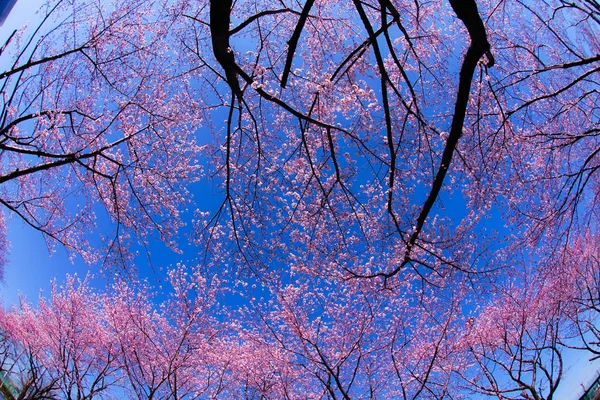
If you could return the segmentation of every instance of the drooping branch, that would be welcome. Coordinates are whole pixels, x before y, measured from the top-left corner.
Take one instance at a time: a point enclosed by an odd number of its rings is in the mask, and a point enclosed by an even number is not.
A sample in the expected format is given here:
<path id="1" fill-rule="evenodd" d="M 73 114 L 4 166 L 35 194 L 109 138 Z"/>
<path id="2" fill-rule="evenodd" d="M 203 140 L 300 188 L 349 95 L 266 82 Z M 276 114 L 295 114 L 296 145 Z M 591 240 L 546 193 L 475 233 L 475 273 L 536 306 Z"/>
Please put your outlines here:
<path id="1" fill-rule="evenodd" d="M 409 260 L 411 250 L 414 245 L 423 226 L 438 196 L 441 189 L 459 139 L 462 135 L 472 80 L 478 61 L 485 53 L 488 57 L 488 67 L 493 66 L 494 60 L 490 51 L 490 47 L 482 20 L 478 13 L 477 6 L 474 0 L 449 0 L 457 16 L 463 21 L 467 28 L 471 40 L 471 44 L 466 53 L 461 66 L 458 89 L 451 127 L 438 169 L 429 194 L 418 217 L 416 226 L 410 238 L 405 255 L 405 263 Z"/>
<path id="2" fill-rule="evenodd" d="M 407 264 L 411 261 L 411 252 L 417 241 L 424 224 L 443 186 L 446 175 L 459 140 L 462 135 L 472 80 L 477 64 L 483 55 L 487 56 L 488 60 L 487 67 L 494 66 L 494 59 L 491 52 L 485 29 L 474 0 L 449 0 L 452 7 L 459 19 L 463 21 L 469 33 L 471 43 L 464 57 L 460 72 L 458 88 L 451 127 L 437 172 L 434 178 L 430 192 L 426 199 L 420 212 L 415 226 L 407 243 L 403 261 L 391 272 L 372 275 L 371 277 L 382 276 L 387 279 L 393 277 Z"/>
<path id="3" fill-rule="evenodd" d="M 305 5 L 303 9 L 295 29 L 288 43 L 288 50 L 285 67 L 284 68 L 281 81 L 281 87 L 285 88 L 286 86 L 292 63 L 297 44 L 304 26 L 308 17 L 311 8 L 314 3 L 314 0 L 308 0 Z"/>
<path id="4" fill-rule="evenodd" d="M 395 183 L 396 167 L 396 152 L 394 146 L 393 129 L 392 124 L 390 104 L 388 97 L 388 85 L 393 86 L 386 69 L 383 56 L 376 38 L 374 30 L 360 1 L 355 0 L 354 3 L 363 24 L 369 35 L 381 77 L 381 92 L 384 114 L 389 155 L 389 180 L 388 184 L 390 189 L 388 193 L 388 211 L 398 230 L 400 230 L 398 222 L 393 210 L 393 191 Z M 382 11 L 382 24 L 385 25 L 385 13 Z"/>
<path id="5" fill-rule="evenodd" d="M 147 129 L 147 126 L 130 135 L 126 136 L 106 145 L 94 150 L 83 153 L 74 152 L 62 155 L 60 154 L 47 153 L 40 151 L 37 152 L 33 151 L 20 151 L 21 153 L 31 155 L 47 157 L 51 159 L 56 159 L 55 161 L 51 161 L 36 165 L 23 169 L 18 168 L 13 171 L 0 176 L 0 184 L 24 176 L 51 169 L 65 165 L 79 163 L 83 165 L 82 161 L 100 156 L 106 157 L 105 152 L 110 149 L 118 146 L 128 141 L 133 137 L 146 129 Z M 95 174 L 102 175 L 99 172 L 94 170 Z"/>
<path id="6" fill-rule="evenodd" d="M 472 80 L 479 59 L 486 53 L 488 60 L 488 67 L 493 66 L 494 60 L 490 51 L 490 47 L 482 20 L 478 13 L 477 6 L 474 0 L 450 0 L 451 5 L 459 18 L 465 23 L 471 39 L 471 44 L 464 57 L 460 72 L 458 89 L 451 127 L 438 169 L 429 194 L 419 214 L 415 228 L 410 238 L 405 255 L 404 264 L 410 260 L 410 253 L 437 198 L 441 189 L 459 139 L 462 135 Z"/>

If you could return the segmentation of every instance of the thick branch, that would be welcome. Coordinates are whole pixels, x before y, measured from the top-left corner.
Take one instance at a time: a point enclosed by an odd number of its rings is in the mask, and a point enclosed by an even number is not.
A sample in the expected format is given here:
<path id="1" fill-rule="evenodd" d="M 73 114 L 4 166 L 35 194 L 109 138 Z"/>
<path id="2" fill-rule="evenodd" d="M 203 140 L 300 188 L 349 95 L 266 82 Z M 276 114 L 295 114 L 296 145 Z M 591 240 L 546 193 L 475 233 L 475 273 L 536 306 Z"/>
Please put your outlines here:
<path id="1" fill-rule="evenodd" d="M 441 190 L 455 150 L 462 133 L 470 92 L 473 76 L 479 60 L 485 53 L 488 58 L 488 67 L 492 66 L 494 62 L 483 23 L 480 17 L 474 0 L 449 0 L 458 17 L 464 22 L 470 35 L 471 43 L 464 57 L 460 72 L 458 89 L 450 132 L 444 149 L 440 163 L 429 194 L 426 199 L 419 215 L 414 229 L 408 241 L 403 260 L 399 266 L 391 272 L 377 274 L 370 277 L 381 276 L 388 278 L 393 277 L 407 264 L 411 261 L 411 252 L 414 247 L 425 222 Z"/>
<path id="2" fill-rule="evenodd" d="M 211 0 L 210 5 L 210 27 L 214 56 L 225 72 L 226 79 L 233 93 L 239 98 L 241 98 L 241 91 L 237 77 L 235 60 L 234 55 L 229 43 L 230 33 L 229 29 L 230 23 L 230 16 L 232 5 L 232 0 Z"/>
<path id="3" fill-rule="evenodd" d="M 281 87 L 285 88 L 286 86 L 292 63 L 297 44 L 304 26 L 308 17 L 311 8 L 314 3 L 314 0 L 307 0 L 307 1 L 303 9 L 295 29 L 288 43 L 288 50 L 285 67 L 284 68 L 281 81 Z"/>
<path id="4" fill-rule="evenodd" d="M 459 84 L 451 128 L 431 190 L 424 204 L 413 232 L 410 238 L 404 260 L 408 261 L 411 249 L 414 245 L 426 219 L 438 196 L 441 189 L 455 150 L 462 133 L 470 93 L 470 89 L 473 77 L 478 61 L 484 54 L 489 53 L 490 47 L 483 24 L 480 17 L 474 0 L 449 0 L 457 15 L 466 24 L 471 40 L 471 44 L 465 55 L 460 72 Z M 491 58 L 488 65 L 493 64 L 493 58 Z"/>
<path id="5" fill-rule="evenodd" d="M 458 18 L 463 21 L 469 33 L 471 41 L 471 47 L 483 52 L 482 53 L 477 60 L 485 53 L 488 58 L 488 67 L 492 67 L 495 62 L 493 57 L 490 51 L 490 47 L 483 22 L 479 14 L 475 0 L 449 0 L 452 7 Z"/>

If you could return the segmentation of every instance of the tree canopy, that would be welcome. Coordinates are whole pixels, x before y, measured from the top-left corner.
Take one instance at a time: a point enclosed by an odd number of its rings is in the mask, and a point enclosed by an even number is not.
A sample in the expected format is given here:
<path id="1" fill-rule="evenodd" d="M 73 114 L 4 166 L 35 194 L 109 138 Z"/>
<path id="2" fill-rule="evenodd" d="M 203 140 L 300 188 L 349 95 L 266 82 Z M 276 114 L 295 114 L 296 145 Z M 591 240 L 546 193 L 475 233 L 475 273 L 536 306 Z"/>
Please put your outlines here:
<path id="1" fill-rule="evenodd" d="M 18 309 L 2 311 L 0 372 L 21 391 L 14 398 L 109 398 L 124 393 L 133 398 L 451 398 L 552 399 L 563 380 L 566 351 L 580 351 L 592 358 L 599 356 L 600 265 L 599 202 L 600 190 L 600 6 L 597 1 L 454 0 L 438 2 L 394 0 L 219 1 L 153 0 L 144 1 L 50 0 L 40 9 L 40 25 L 13 33 L 0 50 L 4 72 L 0 72 L 0 262 L 9 254 L 5 218 L 16 217 L 45 237 L 51 246 L 61 245 L 100 271 L 127 271 L 102 290 L 72 276 L 36 308 L 25 303 Z M 138 282 L 135 252 L 153 245 L 157 237 L 175 251 L 190 243 L 200 257 L 192 265 L 185 260 L 168 271 L 170 287 L 161 288 Z"/>

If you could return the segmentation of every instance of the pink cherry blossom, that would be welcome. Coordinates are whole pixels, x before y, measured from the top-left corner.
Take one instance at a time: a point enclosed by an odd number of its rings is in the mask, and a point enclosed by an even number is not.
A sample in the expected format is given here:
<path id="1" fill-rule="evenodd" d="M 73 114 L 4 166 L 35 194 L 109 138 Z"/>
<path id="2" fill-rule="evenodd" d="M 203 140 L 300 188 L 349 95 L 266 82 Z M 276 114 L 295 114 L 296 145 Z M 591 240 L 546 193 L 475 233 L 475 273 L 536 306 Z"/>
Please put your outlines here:
<path id="1" fill-rule="evenodd" d="M 395 0 L 274 2 L 259 0 L 188 1 L 172 0 L 97 2 L 86 0 L 50 0 L 43 8 L 39 28 L 16 33 L 1 50 L 8 67 L 1 73 L 0 136 L 0 263 L 9 254 L 4 217 L 15 216 L 43 234 L 50 246 L 61 244 L 90 263 L 121 266 L 128 279 L 110 277 L 105 291 L 73 278 L 36 307 L 23 303 L 20 309 L 2 310 L 3 368 L 22 390 L 46 391 L 59 398 L 125 395 L 134 398 L 470 398 L 474 395 L 501 399 L 552 398 L 563 381 L 565 350 L 598 357 L 599 179 L 600 12 L 595 2 L 454 0 L 433 3 Z M 197 260 L 167 268 L 164 288 L 137 281 L 135 250 L 141 245 L 150 254 L 156 237 L 176 251 L 195 245 Z"/>

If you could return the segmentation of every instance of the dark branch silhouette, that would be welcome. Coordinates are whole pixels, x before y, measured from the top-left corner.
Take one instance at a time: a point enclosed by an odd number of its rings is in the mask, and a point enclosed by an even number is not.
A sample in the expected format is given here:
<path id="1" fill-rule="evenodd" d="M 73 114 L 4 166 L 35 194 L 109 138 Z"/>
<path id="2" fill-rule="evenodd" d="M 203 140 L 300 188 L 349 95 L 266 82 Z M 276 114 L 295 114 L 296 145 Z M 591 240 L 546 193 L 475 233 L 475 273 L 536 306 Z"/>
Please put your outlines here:
<path id="1" fill-rule="evenodd" d="M 288 50 L 285 67 L 282 76 L 281 83 L 281 87 L 284 88 L 286 87 L 288 78 L 290 72 L 295 50 L 297 46 L 300 36 L 309 14 L 311 8 L 314 3 L 314 0 L 308 0 L 305 5 L 303 9 L 295 29 L 288 43 Z"/>
<path id="2" fill-rule="evenodd" d="M 430 191 L 419 214 L 415 227 L 408 240 L 403 261 L 391 272 L 372 275 L 370 277 L 382 276 L 386 279 L 393 277 L 406 265 L 412 260 L 411 252 L 415 245 L 425 222 L 441 190 L 455 150 L 459 140 L 462 135 L 467 106 L 469 99 L 471 85 L 477 64 L 485 53 L 488 59 L 487 67 L 494 66 L 494 59 L 491 52 L 485 29 L 474 0 L 449 0 L 452 7 L 459 19 L 463 21 L 469 33 L 471 44 L 466 53 L 461 67 L 457 94 L 451 127 L 437 172 Z"/>
<path id="3" fill-rule="evenodd" d="M 488 61 L 487 66 L 492 67 L 495 62 L 490 50 L 490 45 L 488 41 L 484 25 L 482 20 L 479 14 L 475 0 L 448 0 L 457 16 L 465 25 L 469 33 L 471 40 L 471 46 L 479 50 L 483 50 L 482 55 L 486 54 Z"/>
<path id="4" fill-rule="evenodd" d="M 438 196 L 441 189 L 459 139 L 462 135 L 467 106 L 469 99 L 471 84 L 478 61 L 484 54 L 488 54 L 488 67 L 493 66 L 494 62 L 483 23 L 479 14 L 474 0 L 450 0 L 451 5 L 458 17 L 466 26 L 472 43 L 465 54 L 460 72 L 459 84 L 451 128 L 431 190 L 420 212 L 415 229 L 411 235 L 405 255 L 404 263 L 408 263 L 410 259 L 410 251 L 415 244 L 419 234 Z M 396 269 L 394 274 L 400 270 Z"/>
<path id="5" fill-rule="evenodd" d="M 213 51 L 216 59 L 224 70 L 226 79 L 234 95 L 241 99 L 241 91 L 237 77 L 235 61 L 234 55 L 229 43 L 230 33 L 229 29 L 230 23 L 230 16 L 232 5 L 232 0 L 211 0 L 210 5 L 210 28 L 212 41 Z"/>

